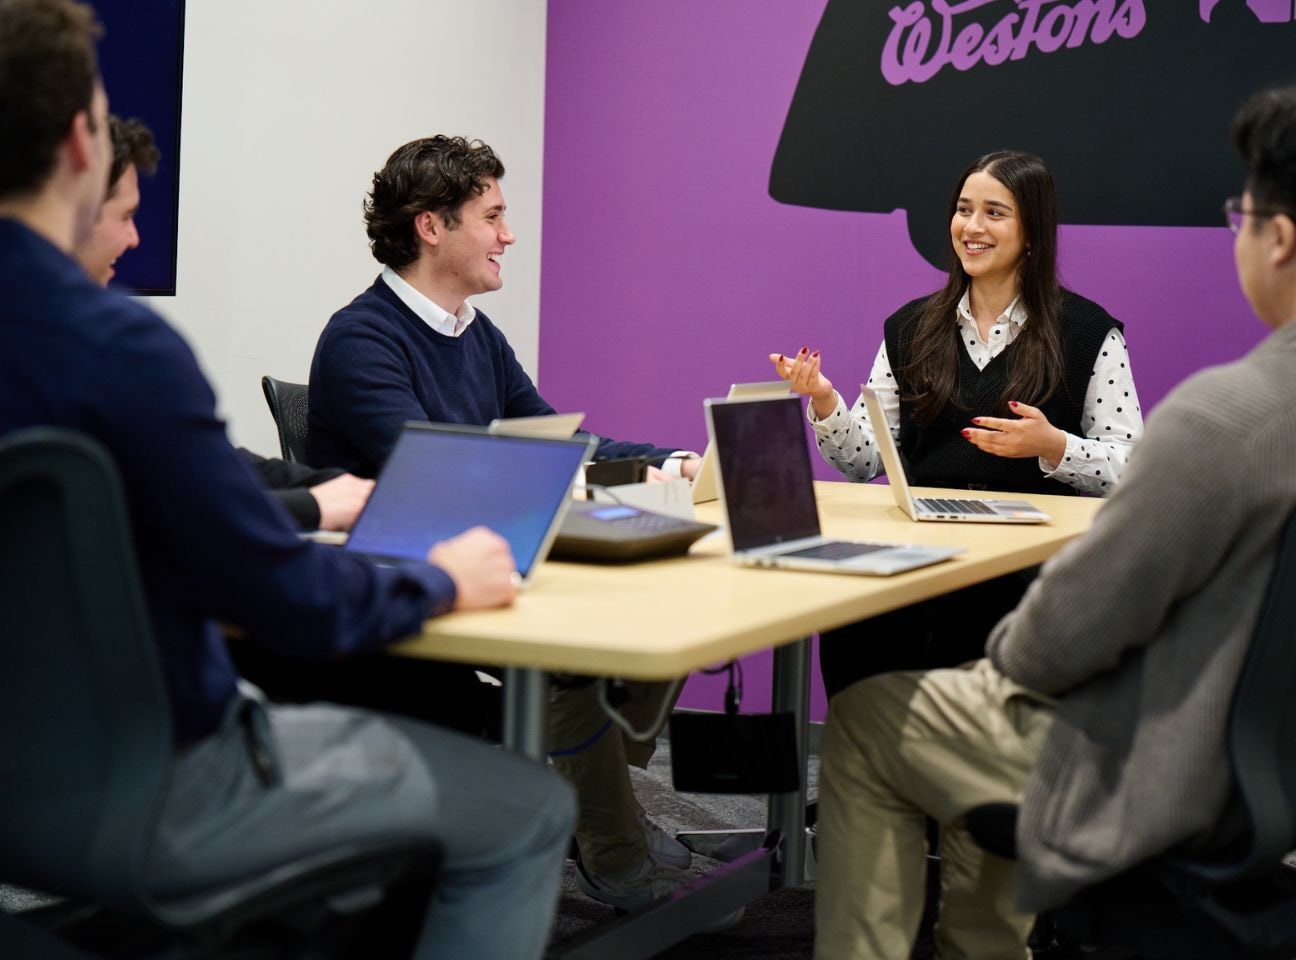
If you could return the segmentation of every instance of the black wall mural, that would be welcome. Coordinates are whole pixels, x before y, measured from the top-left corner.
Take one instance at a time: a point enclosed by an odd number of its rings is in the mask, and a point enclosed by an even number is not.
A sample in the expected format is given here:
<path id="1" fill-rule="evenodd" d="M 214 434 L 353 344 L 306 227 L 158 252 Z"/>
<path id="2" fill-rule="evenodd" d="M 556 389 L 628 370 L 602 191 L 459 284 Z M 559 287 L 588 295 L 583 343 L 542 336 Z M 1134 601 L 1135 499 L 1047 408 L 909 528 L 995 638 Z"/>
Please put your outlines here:
<path id="1" fill-rule="evenodd" d="M 828 209 L 886 213 L 904 207 L 915 248 L 931 263 L 944 267 L 947 261 L 946 203 L 955 178 L 975 157 L 998 148 L 1029 149 L 1045 158 L 1056 178 L 1063 222 L 1074 224 L 1220 226 L 1223 198 L 1239 192 L 1241 171 L 1228 138 L 1229 121 L 1244 99 L 1261 87 L 1296 82 L 1296 9 L 1290 0 L 915 0 L 829 0 L 806 60 L 773 162 L 769 194 L 779 202 Z"/>

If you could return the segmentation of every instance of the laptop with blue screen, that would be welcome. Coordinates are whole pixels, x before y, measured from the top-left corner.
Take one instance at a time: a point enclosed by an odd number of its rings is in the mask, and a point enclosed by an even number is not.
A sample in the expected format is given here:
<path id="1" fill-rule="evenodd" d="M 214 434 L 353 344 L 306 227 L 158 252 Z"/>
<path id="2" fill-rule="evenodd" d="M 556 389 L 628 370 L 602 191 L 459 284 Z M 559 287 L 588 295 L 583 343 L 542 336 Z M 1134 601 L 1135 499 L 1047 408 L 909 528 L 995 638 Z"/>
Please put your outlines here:
<path id="1" fill-rule="evenodd" d="M 571 487 L 580 467 L 592 454 L 597 442 L 594 438 L 559 439 L 491 434 L 485 428 L 412 422 L 405 425 L 344 548 L 386 563 L 425 559 L 431 546 L 481 524 L 508 540 L 521 579 L 525 584 L 544 559 L 571 498 Z"/>
<path id="2" fill-rule="evenodd" d="M 721 498 L 728 522 L 735 561 L 743 565 L 885 576 L 943 561 L 962 553 L 963 549 L 898 543 L 833 540 L 821 534 L 800 399 L 795 395 L 777 398 L 705 401 L 710 439 L 716 452 Z"/>

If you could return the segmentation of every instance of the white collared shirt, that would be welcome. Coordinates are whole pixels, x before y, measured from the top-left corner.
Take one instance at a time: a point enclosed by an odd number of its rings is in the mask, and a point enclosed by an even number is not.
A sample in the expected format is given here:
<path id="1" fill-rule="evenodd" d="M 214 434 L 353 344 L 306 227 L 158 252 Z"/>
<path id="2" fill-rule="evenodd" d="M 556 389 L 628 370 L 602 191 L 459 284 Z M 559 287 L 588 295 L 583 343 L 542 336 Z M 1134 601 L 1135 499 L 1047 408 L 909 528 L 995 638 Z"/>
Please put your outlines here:
<path id="1" fill-rule="evenodd" d="M 1061 463 L 1055 464 L 1041 458 L 1037 461 L 1044 476 L 1067 484 L 1079 492 L 1104 496 L 1116 487 L 1133 447 L 1143 434 L 1143 421 L 1123 335 L 1113 327 L 1101 347 L 1086 392 L 1081 418 L 1084 437 L 1066 433 L 1066 447 Z M 862 483 L 884 472 L 861 397 L 849 412 L 839 393 L 833 413 L 821 420 L 815 417 L 813 403 L 807 406 L 820 454 L 847 478 Z M 1029 318 L 1018 296 L 994 322 L 986 340 L 982 339 L 970 306 L 969 292 L 965 291 L 955 311 L 963 346 L 978 369 L 982 369 L 1016 339 Z M 900 395 L 883 340 L 866 384 L 877 393 L 893 436 L 898 440 L 900 425 Z"/>
<path id="2" fill-rule="evenodd" d="M 956 307 L 956 316 L 967 353 L 979 370 L 983 370 L 988 363 L 1016 339 L 1026 323 L 1027 314 L 1020 296 L 1014 298 L 992 325 L 987 340 L 982 341 L 976 320 L 971 311 L 970 288 L 963 295 Z"/>
<path id="3" fill-rule="evenodd" d="M 475 318 L 476 310 L 466 298 L 456 314 L 451 314 L 415 288 L 389 266 L 385 266 L 381 275 L 383 280 L 403 303 L 408 307 L 434 331 L 445 336 L 456 338 L 462 335 Z"/>

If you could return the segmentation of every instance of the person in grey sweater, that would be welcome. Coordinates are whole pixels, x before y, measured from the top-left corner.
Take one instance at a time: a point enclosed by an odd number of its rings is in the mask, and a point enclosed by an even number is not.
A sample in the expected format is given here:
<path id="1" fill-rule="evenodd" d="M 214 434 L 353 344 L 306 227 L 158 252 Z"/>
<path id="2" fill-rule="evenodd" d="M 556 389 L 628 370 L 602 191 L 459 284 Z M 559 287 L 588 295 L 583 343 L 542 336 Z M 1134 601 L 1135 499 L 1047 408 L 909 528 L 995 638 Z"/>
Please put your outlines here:
<path id="1" fill-rule="evenodd" d="M 988 657 L 960 669 L 883 675 L 855 685 L 833 700 L 822 748 L 816 959 L 908 957 L 923 905 L 924 816 L 933 816 L 941 827 L 942 901 L 936 952 L 945 957 L 1025 957 L 1032 914 L 1179 844 L 1203 838 L 1221 818 L 1232 782 L 1225 741 L 1228 712 L 1283 528 L 1296 502 L 1296 87 L 1258 94 L 1238 114 L 1233 135 L 1247 169 L 1246 191 L 1226 204 L 1240 283 L 1257 316 L 1274 332 L 1238 362 L 1201 371 L 1172 392 L 1153 413 L 1123 481 L 1098 514 L 1093 529 L 1049 561 L 1016 610 L 999 623 L 988 641 Z M 992 802 L 1021 803 L 1016 865 L 982 852 L 968 837 L 961 818 L 973 807 Z"/>

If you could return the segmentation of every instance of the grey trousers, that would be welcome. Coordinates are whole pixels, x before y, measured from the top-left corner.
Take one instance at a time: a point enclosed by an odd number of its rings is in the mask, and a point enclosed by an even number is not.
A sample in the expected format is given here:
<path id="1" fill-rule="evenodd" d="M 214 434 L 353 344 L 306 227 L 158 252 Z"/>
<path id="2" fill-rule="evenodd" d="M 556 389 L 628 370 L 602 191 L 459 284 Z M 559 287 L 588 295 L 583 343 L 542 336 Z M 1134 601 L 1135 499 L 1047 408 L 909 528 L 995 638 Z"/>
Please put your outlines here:
<path id="1" fill-rule="evenodd" d="M 336 843 L 357 838 L 434 838 L 444 849 L 441 876 L 426 915 L 416 956 L 492 960 L 541 958 L 554 912 L 564 856 L 576 814 L 571 790 L 556 774 L 531 761 L 446 730 L 334 705 L 267 706 L 255 699 L 236 698 L 219 730 L 179 753 L 147 868 L 150 885 L 157 893 L 194 891 Z M 267 786 L 252 757 L 254 747 L 267 757 L 278 782 Z"/>
<path id="2" fill-rule="evenodd" d="M 648 857 L 647 840 L 639 817 L 642 812 L 633 792 L 628 763 L 645 770 L 656 748 L 656 738 L 643 742 L 632 740 L 610 722 L 597 701 L 597 686 L 591 684 L 580 687 L 554 690 L 550 702 L 550 730 L 551 762 L 577 792 L 579 813 L 575 836 L 583 864 L 589 871 L 605 879 L 619 879 L 637 871 Z M 647 729 L 662 709 L 665 697 L 673 689 L 669 683 L 636 681 L 625 684 L 631 697 L 619 710 L 636 729 Z M 675 686 L 670 706 L 677 700 L 682 688 Z"/>

